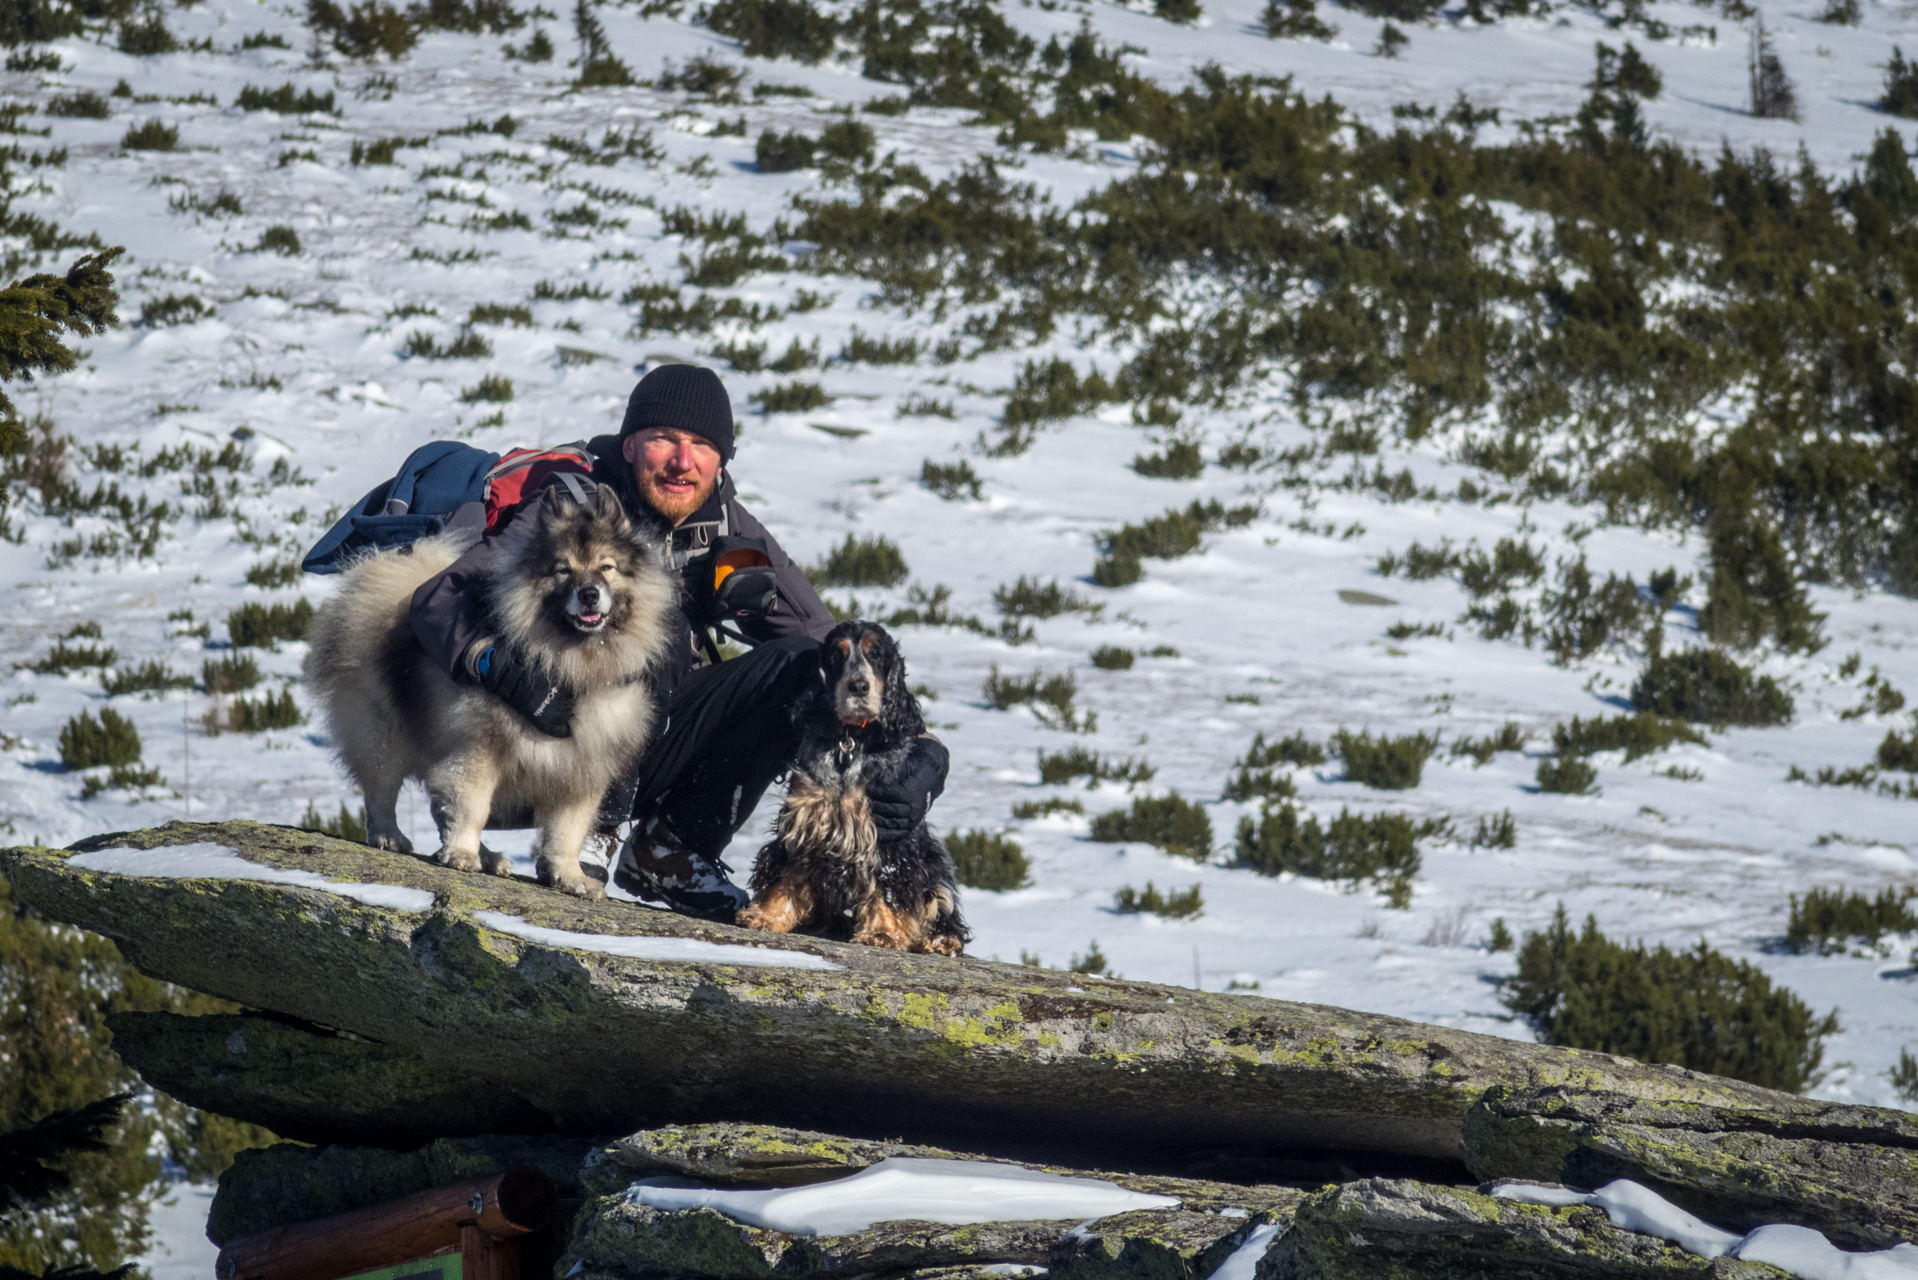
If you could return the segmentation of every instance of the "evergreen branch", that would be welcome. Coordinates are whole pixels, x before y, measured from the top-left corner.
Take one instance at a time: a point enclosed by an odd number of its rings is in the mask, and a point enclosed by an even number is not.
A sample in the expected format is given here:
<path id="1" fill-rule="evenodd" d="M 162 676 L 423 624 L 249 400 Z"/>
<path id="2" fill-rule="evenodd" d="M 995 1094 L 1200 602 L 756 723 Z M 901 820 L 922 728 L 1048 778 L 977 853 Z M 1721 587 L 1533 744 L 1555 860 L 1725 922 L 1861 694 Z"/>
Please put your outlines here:
<path id="1" fill-rule="evenodd" d="M 63 1192 L 71 1183 L 70 1175 L 55 1164 L 65 1156 L 79 1152 L 106 1152 L 112 1147 L 105 1133 L 118 1122 L 131 1093 L 120 1093 L 79 1108 L 54 1112 L 31 1125 L 0 1135 L 0 1214 Z M 12 1274 L 0 1268 L 0 1280 L 13 1280 Z"/>
<path id="2" fill-rule="evenodd" d="M 31 378 L 35 372 L 55 372 L 73 368 L 77 356 L 62 340 L 67 331 L 84 338 L 120 324 L 115 308 L 118 298 L 108 266 L 125 250 L 116 247 L 77 259 L 63 278 L 42 272 L 0 291 L 0 381 Z M 0 392 L 0 418 L 12 418 L 15 412 L 11 401 Z"/>
<path id="3" fill-rule="evenodd" d="M 0 1280 L 129 1280 L 138 1271 L 138 1263 L 129 1263 L 112 1270 L 103 1272 L 81 1265 L 55 1267 L 43 1273 L 27 1271 L 10 1265 L 0 1264 Z"/>

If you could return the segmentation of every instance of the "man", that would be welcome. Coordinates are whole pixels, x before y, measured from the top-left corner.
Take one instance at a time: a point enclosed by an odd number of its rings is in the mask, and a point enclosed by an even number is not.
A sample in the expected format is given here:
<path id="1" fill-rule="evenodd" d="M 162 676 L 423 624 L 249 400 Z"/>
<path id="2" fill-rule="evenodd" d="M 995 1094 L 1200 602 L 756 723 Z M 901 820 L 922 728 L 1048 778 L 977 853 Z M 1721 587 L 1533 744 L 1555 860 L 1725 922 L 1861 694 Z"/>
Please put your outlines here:
<path id="1" fill-rule="evenodd" d="M 776 777 L 788 768 L 798 744 L 790 709 L 809 681 L 819 679 L 818 645 L 835 621 L 798 566 L 738 500 L 726 467 L 734 453 L 734 424 L 729 397 L 716 373 L 677 363 L 656 368 L 636 385 L 617 436 L 598 436 L 579 446 L 591 459 L 591 483 L 612 486 L 632 520 L 670 540 L 672 565 L 683 573 L 686 633 L 663 683 L 666 715 L 635 770 L 601 805 L 601 833 L 608 837 L 629 818 L 635 824 L 612 872 L 614 882 L 642 899 L 722 922 L 747 900 L 719 856 Z M 410 618 L 418 642 L 455 679 L 484 686 L 548 734 L 568 734 L 571 698 L 496 646 L 483 592 L 501 539 L 513 537 L 514 521 L 502 520 L 500 529 L 415 593 Z M 936 738 L 922 738 L 899 774 L 868 787 L 881 840 L 900 838 L 920 822 L 945 782 L 949 756 Z M 730 622 L 754 648 L 723 662 L 714 632 Z"/>

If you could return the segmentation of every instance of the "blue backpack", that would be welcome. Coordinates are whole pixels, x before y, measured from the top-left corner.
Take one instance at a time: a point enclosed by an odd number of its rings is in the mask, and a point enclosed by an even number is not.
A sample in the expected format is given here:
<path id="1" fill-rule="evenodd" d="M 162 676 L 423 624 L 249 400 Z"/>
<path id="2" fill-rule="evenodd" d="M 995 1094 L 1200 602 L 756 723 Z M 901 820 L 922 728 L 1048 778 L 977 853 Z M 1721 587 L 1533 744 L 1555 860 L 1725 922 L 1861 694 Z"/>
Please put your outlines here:
<path id="1" fill-rule="evenodd" d="M 484 530 L 486 477 L 501 456 L 463 443 L 442 440 L 422 446 L 409 455 L 396 475 L 373 489 L 347 513 L 314 545 L 301 564 L 305 573 L 337 574 L 357 555 L 376 550 L 409 545 L 417 539 L 438 534 L 452 524 L 472 523 L 476 533 Z"/>

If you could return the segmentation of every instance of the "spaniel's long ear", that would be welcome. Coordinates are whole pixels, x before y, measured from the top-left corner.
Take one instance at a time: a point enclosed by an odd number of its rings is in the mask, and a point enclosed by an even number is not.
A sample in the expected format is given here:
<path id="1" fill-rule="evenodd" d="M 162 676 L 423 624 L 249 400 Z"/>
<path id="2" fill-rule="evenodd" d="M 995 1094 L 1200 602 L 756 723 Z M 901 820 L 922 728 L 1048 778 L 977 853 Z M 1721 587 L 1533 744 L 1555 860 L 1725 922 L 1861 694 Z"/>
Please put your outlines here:
<path id="1" fill-rule="evenodd" d="M 914 736 L 923 731 L 924 723 L 915 698 L 909 691 L 905 660 L 894 639 L 881 628 L 874 627 L 881 640 L 880 655 L 882 687 L 880 720 L 888 732 L 900 736 Z"/>

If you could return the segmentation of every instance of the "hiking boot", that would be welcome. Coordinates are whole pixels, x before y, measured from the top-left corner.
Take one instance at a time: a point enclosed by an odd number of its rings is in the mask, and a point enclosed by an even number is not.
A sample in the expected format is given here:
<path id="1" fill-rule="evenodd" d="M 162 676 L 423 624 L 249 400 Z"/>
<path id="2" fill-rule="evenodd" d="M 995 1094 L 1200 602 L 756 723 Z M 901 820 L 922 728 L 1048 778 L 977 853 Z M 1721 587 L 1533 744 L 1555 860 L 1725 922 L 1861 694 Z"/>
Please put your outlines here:
<path id="1" fill-rule="evenodd" d="M 650 828 L 636 828 L 621 849 L 612 873 L 614 884 L 643 901 L 664 906 L 676 912 L 720 923 L 733 923 L 735 912 L 749 901 L 749 895 L 730 881 L 730 868 L 720 859 L 684 849 L 656 822 Z"/>
<path id="2" fill-rule="evenodd" d="M 583 841 L 578 861 L 582 875 L 597 882 L 603 886 L 608 882 L 611 864 L 617 852 L 618 842 L 617 832 L 594 832 Z"/>

